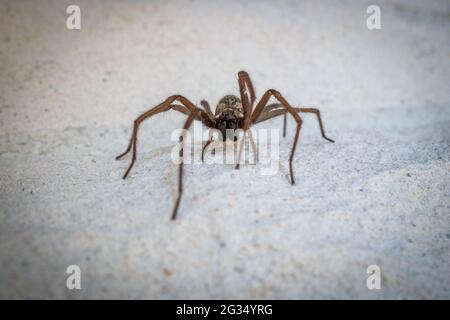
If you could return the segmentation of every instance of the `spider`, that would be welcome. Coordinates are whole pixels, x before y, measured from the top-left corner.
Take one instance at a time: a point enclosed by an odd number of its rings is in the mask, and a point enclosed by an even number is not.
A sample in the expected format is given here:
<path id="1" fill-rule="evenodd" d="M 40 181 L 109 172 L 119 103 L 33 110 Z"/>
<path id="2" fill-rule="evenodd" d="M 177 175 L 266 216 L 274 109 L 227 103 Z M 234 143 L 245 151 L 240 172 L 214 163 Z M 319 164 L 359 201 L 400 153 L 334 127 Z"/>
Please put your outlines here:
<path id="1" fill-rule="evenodd" d="M 203 99 L 200 103 L 203 109 L 196 106 L 182 95 L 172 95 L 158 105 L 145 112 L 135 119 L 128 147 L 123 153 L 116 157 L 116 161 L 132 151 L 131 162 L 122 179 L 126 179 L 136 160 L 138 130 L 141 123 L 146 119 L 159 113 L 171 110 L 176 110 L 188 116 L 184 124 L 183 133 L 180 137 L 181 146 L 180 153 L 181 161 L 179 165 L 178 186 L 178 193 L 171 219 L 175 221 L 183 190 L 183 141 L 185 131 L 189 129 L 194 119 L 200 121 L 207 127 L 219 130 L 222 134 L 223 140 L 227 140 L 226 129 L 243 129 L 244 135 L 252 125 L 284 114 L 283 138 L 286 134 L 286 115 L 290 112 L 296 123 L 296 132 L 289 159 L 290 182 L 293 186 L 295 182 L 292 167 L 292 163 L 303 122 L 298 112 L 314 113 L 317 117 L 322 137 L 330 142 L 335 142 L 325 135 L 319 109 L 313 108 L 293 108 L 278 91 L 273 89 L 267 90 L 252 111 L 256 99 L 253 86 L 248 73 L 241 70 L 238 75 L 240 98 L 234 95 L 227 95 L 219 101 L 213 115 L 208 102 Z M 242 140 L 235 169 L 239 169 L 240 156 L 242 148 Z M 202 149 L 202 160 L 204 149 L 213 141 L 211 136 Z M 271 97 L 276 99 L 279 103 L 267 104 Z"/>

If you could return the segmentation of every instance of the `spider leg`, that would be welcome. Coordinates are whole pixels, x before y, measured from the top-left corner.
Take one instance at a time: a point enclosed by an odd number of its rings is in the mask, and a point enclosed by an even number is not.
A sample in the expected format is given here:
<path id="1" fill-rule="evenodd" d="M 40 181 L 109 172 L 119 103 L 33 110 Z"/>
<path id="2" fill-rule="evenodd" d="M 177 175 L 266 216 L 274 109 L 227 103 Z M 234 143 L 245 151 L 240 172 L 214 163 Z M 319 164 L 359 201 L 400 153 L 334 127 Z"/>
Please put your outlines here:
<path id="1" fill-rule="evenodd" d="M 204 160 L 204 153 L 205 149 L 213 142 L 212 136 L 206 143 L 203 147 L 202 150 L 201 157 L 202 163 Z"/>
<path id="2" fill-rule="evenodd" d="M 271 109 L 274 111 L 268 110 L 264 110 L 260 115 L 256 121 L 254 121 L 255 124 L 258 123 L 268 120 L 281 115 L 285 115 L 289 112 L 287 110 L 283 108 L 281 104 L 275 104 L 280 108 L 276 108 L 275 110 Z M 294 108 L 295 111 L 300 112 L 300 109 L 298 108 Z"/>
<path id="3" fill-rule="evenodd" d="M 211 121 L 214 121 L 214 115 L 211 110 L 209 103 L 205 100 L 202 100 L 200 103 L 205 110 L 206 114 L 207 114 Z"/>
<path id="4" fill-rule="evenodd" d="M 321 119 L 320 110 L 315 108 L 299 108 L 300 110 L 300 112 L 311 113 L 312 113 L 316 114 L 321 132 L 322 137 L 327 140 L 333 143 L 336 142 L 325 135 L 325 130 L 324 132 L 323 124 Z"/>
<path id="5" fill-rule="evenodd" d="M 207 147 L 213 142 L 213 133 L 210 129 L 209 133 L 209 137 L 208 140 L 205 145 L 204 145 L 202 149 L 201 157 L 202 163 L 204 160 L 204 152 Z M 214 152 L 215 154 L 215 150 L 213 150 Z"/>
<path id="6" fill-rule="evenodd" d="M 173 109 L 191 115 L 195 111 L 196 118 L 198 114 L 203 111 L 199 109 L 194 105 L 187 99 L 180 95 L 175 95 L 168 98 L 163 102 L 146 112 L 137 118 L 134 122 L 131 138 L 129 145 L 127 149 L 123 154 L 119 155 L 116 159 L 119 159 L 132 150 L 132 160 L 130 164 L 123 177 L 124 180 L 128 175 L 136 160 L 137 149 L 137 134 L 140 124 L 146 119 L 156 114 L 170 110 L 172 107 L 171 103 L 177 100 L 184 105 L 182 106 L 175 105 Z M 202 116 L 198 120 L 202 119 L 204 120 Z"/>
<path id="7" fill-rule="evenodd" d="M 285 108 L 293 117 L 297 123 L 296 132 L 293 145 L 291 151 L 289 159 L 289 164 L 290 172 L 291 184 L 295 184 L 295 182 L 293 174 L 292 163 L 296 148 L 300 135 L 301 126 L 303 122 L 296 110 L 289 104 L 279 92 L 273 89 L 269 89 L 271 90 L 267 90 L 261 99 L 258 103 L 252 115 L 252 123 L 256 123 L 263 110 L 271 96 L 273 96 L 281 103 L 281 107 Z"/>
<path id="8" fill-rule="evenodd" d="M 272 104 L 265 107 L 258 118 L 254 123 L 258 123 L 272 118 L 280 115 L 284 115 L 283 137 L 285 137 L 286 127 L 286 120 L 287 110 L 281 109 L 283 105 L 275 103 L 277 104 Z M 321 133 L 322 137 L 328 141 L 334 143 L 334 141 L 326 136 L 325 133 L 319 109 L 313 108 L 294 108 L 295 111 L 299 112 L 312 113 L 316 114 L 318 120 Z"/>
<path id="9" fill-rule="evenodd" d="M 252 132 L 251 130 L 249 131 L 244 131 L 244 135 L 239 146 L 238 155 L 238 161 L 235 167 L 235 169 L 239 169 L 240 165 L 240 163 L 241 155 L 244 143 L 245 137 L 247 133 L 248 132 L 251 144 L 252 149 L 254 156 L 254 162 L 256 163 L 258 159 L 258 155 L 256 146 L 255 142 L 253 138 Z"/>
<path id="10" fill-rule="evenodd" d="M 214 123 L 214 116 L 213 112 L 212 112 L 209 104 L 206 100 L 202 100 L 200 103 L 204 109 L 209 118 L 209 120 L 212 122 L 210 123 Z M 210 131 L 209 138 L 209 139 L 203 147 L 202 150 L 201 159 L 203 162 L 204 158 L 204 152 L 207 147 L 211 144 L 213 140 L 211 132 Z M 210 125 L 209 127 L 211 127 Z"/>
<path id="11" fill-rule="evenodd" d="M 181 112 L 187 115 L 191 114 L 190 113 L 189 109 L 183 106 L 174 104 L 172 104 L 169 106 L 171 107 L 166 110 L 160 111 L 155 113 L 155 114 L 160 112 L 167 111 L 171 109 Z M 130 152 L 132 146 L 133 138 L 133 134 L 132 132 L 130 139 L 127 149 L 123 153 L 116 157 L 116 161 L 120 159 Z M 198 116 L 196 120 L 200 120 Z"/>
<path id="12" fill-rule="evenodd" d="M 192 112 L 187 119 L 184 125 L 183 130 L 181 143 L 182 143 L 181 147 L 180 152 L 181 161 L 179 165 L 179 178 L 178 191 L 178 195 L 172 215 L 171 219 L 174 220 L 176 219 L 177 213 L 181 198 L 183 190 L 183 161 L 184 143 L 184 139 L 186 131 L 189 130 L 190 127 L 193 121 L 199 111 L 198 109 L 193 111 Z"/>
<path id="13" fill-rule="evenodd" d="M 258 123 L 269 119 L 284 113 L 283 126 L 283 137 L 287 136 L 286 135 L 286 130 L 287 120 L 286 113 L 287 115 L 287 110 L 283 109 L 277 111 L 282 111 L 282 113 L 277 113 L 275 109 L 279 109 L 283 106 L 279 103 L 274 103 L 264 107 L 260 115 L 256 121 L 253 123 Z"/>
<path id="14" fill-rule="evenodd" d="M 238 78 L 239 88 L 241 99 L 244 111 L 244 130 L 247 130 L 250 124 L 250 120 L 252 112 L 252 108 L 256 99 L 253 86 L 248 73 L 244 71 L 240 71 L 238 74 Z M 247 97 L 249 93 L 250 97 Z"/>
<path id="15" fill-rule="evenodd" d="M 238 74 L 238 78 L 239 88 L 244 114 L 244 118 L 243 125 L 244 135 L 239 147 L 238 156 L 238 160 L 235 169 L 239 169 L 240 163 L 241 154 L 243 146 L 247 131 L 250 126 L 251 122 L 252 109 L 256 98 L 255 95 L 253 86 L 248 73 L 244 71 L 240 71 Z M 250 135 L 252 146 L 255 156 L 255 162 L 256 160 L 256 149 L 251 132 Z M 248 93 L 250 96 L 249 98 Z"/>

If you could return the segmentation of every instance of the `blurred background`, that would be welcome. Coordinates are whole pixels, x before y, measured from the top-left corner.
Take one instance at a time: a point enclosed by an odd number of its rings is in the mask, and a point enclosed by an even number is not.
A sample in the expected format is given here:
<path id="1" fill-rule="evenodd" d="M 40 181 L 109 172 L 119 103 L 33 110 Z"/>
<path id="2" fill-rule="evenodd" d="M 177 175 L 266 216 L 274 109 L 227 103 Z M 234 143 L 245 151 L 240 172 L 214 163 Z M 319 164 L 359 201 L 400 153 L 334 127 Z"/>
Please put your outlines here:
<path id="1" fill-rule="evenodd" d="M 4 1 L 0 3 L 0 298 L 229 298 L 314 298 L 450 298 L 450 203 L 449 199 L 450 166 L 450 3 L 446 1 L 376 1 L 381 10 L 381 30 L 369 30 L 366 25 L 368 1 Z M 130 159 L 113 160 L 126 147 L 134 118 L 172 94 L 183 94 L 196 104 L 205 98 L 213 107 L 224 94 L 238 93 L 237 72 L 245 69 L 251 76 L 258 98 L 269 88 L 278 89 L 293 106 L 316 106 L 321 110 L 326 133 L 337 142 L 331 145 L 321 138 L 315 117 L 306 114 L 294 165 L 297 184 L 293 187 L 286 182 L 287 160 L 294 133 L 294 121 L 289 121 L 287 138 L 281 141 L 282 165 L 279 175 L 262 177 L 257 166 L 245 166 L 238 172 L 227 166 L 187 166 L 185 192 L 178 219 L 175 223 L 168 221 L 176 194 L 176 167 L 170 162 L 171 132 L 182 125 L 184 116 L 168 112 L 146 122 L 141 131 L 137 162 L 128 180 L 120 179 Z M 82 290 L 67 290 L 65 269 L 73 263 L 81 267 Z M 368 290 L 366 267 L 379 264 L 382 272 L 382 290 Z M 66 29 L 67 7 L 73 3 L 81 7 L 81 30 Z M 282 119 L 274 119 L 261 126 L 280 128 Z"/>

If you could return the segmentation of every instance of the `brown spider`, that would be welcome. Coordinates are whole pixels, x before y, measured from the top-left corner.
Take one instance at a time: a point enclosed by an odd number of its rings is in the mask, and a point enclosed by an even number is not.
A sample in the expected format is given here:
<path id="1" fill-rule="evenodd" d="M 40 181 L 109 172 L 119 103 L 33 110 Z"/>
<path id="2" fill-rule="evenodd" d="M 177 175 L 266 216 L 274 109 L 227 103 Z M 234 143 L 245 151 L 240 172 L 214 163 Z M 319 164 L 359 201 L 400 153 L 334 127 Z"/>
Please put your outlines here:
<path id="1" fill-rule="evenodd" d="M 180 95 L 174 95 L 169 97 L 163 102 L 144 113 L 135 120 L 129 144 L 125 152 L 115 158 L 118 160 L 124 156 L 132 150 L 132 159 L 130 164 L 123 177 L 124 180 L 128 175 L 136 160 L 137 134 L 140 124 L 146 119 L 158 113 L 168 111 L 171 109 L 184 113 L 188 116 L 183 128 L 183 134 L 180 138 L 181 143 L 179 173 L 178 196 L 176 200 L 172 215 L 172 220 L 176 219 L 177 213 L 183 190 L 183 148 L 184 132 L 189 129 L 194 119 L 200 121 L 207 127 L 219 130 L 222 134 L 224 142 L 227 136 L 225 133 L 227 129 L 243 129 L 245 134 L 251 125 L 273 118 L 277 116 L 284 115 L 283 137 L 285 136 L 286 130 L 286 114 L 290 113 L 296 122 L 296 132 L 292 148 L 289 159 L 290 178 L 291 184 L 295 183 L 292 167 L 292 162 L 296 147 L 299 138 L 302 120 L 298 112 L 316 113 L 321 132 L 323 138 L 331 142 L 335 142 L 325 135 L 319 109 L 312 108 L 294 108 L 287 102 L 279 92 L 273 89 L 267 90 L 260 100 L 257 104 L 254 111 L 252 111 L 255 100 L 254 90 L 249 75 L 244 71 L 239 71 L 238 76 L 240 99 L 233 95 L 227 95 L 220 100 L 213 114 L 207 101 L 201 101 L 204 110 L 197 107 L 187 99 Z M 280 102 L 268 105 L 267 104 L 272 95 Z M 202 149 L 202 160 L 205 148 L 213 141 L 211 137 Z M 240 156 L 242 148 L 241 143 L 237 164 L 235 168 L 239 169 Z M 172 104 L 176 101 L 182 104 Z"/>

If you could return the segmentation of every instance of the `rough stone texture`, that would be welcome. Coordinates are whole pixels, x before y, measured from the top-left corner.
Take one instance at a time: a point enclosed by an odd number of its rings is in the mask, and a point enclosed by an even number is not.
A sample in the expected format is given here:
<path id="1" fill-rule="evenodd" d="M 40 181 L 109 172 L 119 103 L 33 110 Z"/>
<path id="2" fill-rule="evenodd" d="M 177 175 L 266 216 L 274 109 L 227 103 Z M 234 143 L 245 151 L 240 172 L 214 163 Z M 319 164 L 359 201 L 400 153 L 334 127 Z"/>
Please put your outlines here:
<path id="1" fill-rule="evenodd" d="M 382 30 L 370 31 L 365 27 L 366 9 L 372 1 L 257 1 L 244 4 L 236 1 L 210 2 L 78 1 L 82 10 L 82 31 L 70 31 L 65 28 L 65 8 L 71 1 L 0 2 L 0 298 L 450 298 L 450 146 L 450 6 L 447 1 L 397 1 L 377 1 L 382 10 Z M 171 94 L 182 93 L 196 103 L 205 97 L 213 106 L 225 93 L 237 93 L 236 73 L 243 68 L 251 74 L 258 96 L 271 87 L 279 89 L 292 104 L 317 105 L 322 109 L 326 131 L 337 142 L 331 145 L 320 137 L 315 117 L 307 115 L 294 165 L 297 184 L 291 187 L 286 180 L 287 161 L 295 124 L 290 120 L 287 138 L 281 141 L 281 169 L 275 176 L 261 176 L 260 166 L 247 165 L 236 171 L 225 165 L 186 165 L 186 193 L 181 204 L 179 221 L 169 222 L 176 191 L 177 168 L 170 160 L 172 130 L 181 126 L 185 117 L 171 112 L 146 122 L 140 133 L 139 158 L 130 178 L 120 179 L 130 159 L 115 162 L 114 157 L 125 149 L 134 117 Z M 82 291 L 67 291 L 65 268 L 74 263 L 82 269 Z M 381 291 L 366 289 L 366 267 L 372 264 L 380 265 L 383 274 Z M 280 128 L 281 118 L 262 123 L 261 128 Z"/>

